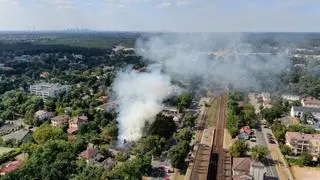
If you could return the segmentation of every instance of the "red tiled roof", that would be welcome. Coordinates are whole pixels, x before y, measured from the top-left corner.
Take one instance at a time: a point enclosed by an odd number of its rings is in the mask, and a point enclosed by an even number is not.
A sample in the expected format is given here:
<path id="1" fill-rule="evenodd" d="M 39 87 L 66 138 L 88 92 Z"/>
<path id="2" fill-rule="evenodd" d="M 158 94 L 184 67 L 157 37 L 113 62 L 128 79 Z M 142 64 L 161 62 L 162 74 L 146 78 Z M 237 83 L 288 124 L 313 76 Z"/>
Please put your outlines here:
<path id="1" fill-rule="evenodd" d="M 78 131 L 78 128 L 76 127 L 71 127 L 73 128 L 68 128 L 67 131 L 69 134 L 72 134 Z"/>
<path id="2" fill-rule="evenodd" d="M 67 122 L 68 121 L 70 117 L 67 115 L 58 115 L 60 116 L 56 116 L 52 118 L 51 117 L 51 121 L 57 121 L 55 122 L 60 123 Z"/>
<path id="3" fill-rule="evenodd" d="M 320 101 L 313 97 L 306 97 L 308 98 L 304 98 L 302 99 L 303 103 L 309 105 L 307 104 L 312 105 L 320 105 Z"/>
<path id="4" fill-rule="evenodd" d="M 104 102 L 104 103 L 108 101 L 109 97 L 107 96 L 100 96 L 98 99 L 99 101 Z"/>
<path id="5" fill-rule="evenodd" d="M 5 164 L 3 168 L 1 170 L 1 175 L 6 175 L 4 174 L 9 173 L 15 170 L 22 165 L 22 161 L 16 160 L 17 161 L 12 161 Z"/>
<path id="6" fill-rule="evenodd" d="M 84 123 L 88 121 L 88 120 L 87 116 L 81 115 L 83 116 L 76 116 L 69 120 L 77 124 L 80 123 Z"/>
<path id="7" fill-rule="evenodd" d="M 88 149 L 84 151 L 79 154 L 79 157 L 81 157 L 88 160 L 89 159 L 90 159 L 95 155 L 97 154 L 97 150 L 93 148 L 89 147 L 91 148 L 86 148 Z"/>
<path id="8" fill-rule="evenodd" d="M 232 169 L 235 171 L 249 172 L 248 173 L 250 172 L 250 168 L 251 162 L 252 161 L 251 158 L 247 157 L 244 157 L 240 158 L 233 158 L 233 165 Z"/>
<path id="9" fill-rule="evenodd" d="M 286 132 L 286 137 L 289 137 L 291 139 L 302 140 L 306 140 L 306 141 L 314 139 L 320 140 L 320 135 L 318 134 L 306 134 L 298 132 Z"/>

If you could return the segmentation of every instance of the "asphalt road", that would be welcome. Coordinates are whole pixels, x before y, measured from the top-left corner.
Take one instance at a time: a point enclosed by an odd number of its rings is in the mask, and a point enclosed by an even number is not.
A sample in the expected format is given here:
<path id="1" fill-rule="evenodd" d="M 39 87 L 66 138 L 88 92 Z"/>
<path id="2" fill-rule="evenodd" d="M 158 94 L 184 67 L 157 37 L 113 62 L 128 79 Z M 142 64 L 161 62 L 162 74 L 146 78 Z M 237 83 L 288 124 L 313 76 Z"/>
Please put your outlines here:
<path id="1" fill-rule="evenodd" d="M 270 152 L 267 156 L 265 161 L 264 162 L 264 163 L 266 166 L 267 173 L 265 174 L 271 179 L 278 179 L 278 175 L 277 170 L 275 166 L 275 164 L 270 154 Z M 260 126 L 256 129 L 256 135 L 257 143 L 266 147 L 268 147 L 268 142 L 264 135 L 262 130 Z"/>

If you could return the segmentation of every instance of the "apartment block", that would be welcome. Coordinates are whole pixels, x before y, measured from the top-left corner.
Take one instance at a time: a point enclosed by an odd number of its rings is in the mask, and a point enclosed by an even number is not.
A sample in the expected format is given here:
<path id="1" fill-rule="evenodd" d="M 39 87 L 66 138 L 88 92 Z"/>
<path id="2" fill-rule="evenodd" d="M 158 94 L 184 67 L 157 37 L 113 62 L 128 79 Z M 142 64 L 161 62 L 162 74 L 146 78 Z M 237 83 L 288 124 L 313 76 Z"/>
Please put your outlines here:
<path id="1" fill-rule="evenodd" d="M 41 84 L 30 85 L 29 89 L 30 93 L 41 97 L 44 99 L 47 99 L 45 98 L 55 96 L 60 92 L 68 90 L 69 86 L 67 85 L 62 85 L 55 83 L 56 84 L 46 83 L 39 83 Z"/>
<path id="2" fill-rule="evenodd" d="M 298 132 L 287 132 L 286 135 L 286 144 L 290 147 L 291 147 L 293 154 L 298 155 L 299 155 L 302 153 L 307 153 L 313 156 L 314 159 L 317 159 L 320 155 L 320 134 L 306 134 Z"/>

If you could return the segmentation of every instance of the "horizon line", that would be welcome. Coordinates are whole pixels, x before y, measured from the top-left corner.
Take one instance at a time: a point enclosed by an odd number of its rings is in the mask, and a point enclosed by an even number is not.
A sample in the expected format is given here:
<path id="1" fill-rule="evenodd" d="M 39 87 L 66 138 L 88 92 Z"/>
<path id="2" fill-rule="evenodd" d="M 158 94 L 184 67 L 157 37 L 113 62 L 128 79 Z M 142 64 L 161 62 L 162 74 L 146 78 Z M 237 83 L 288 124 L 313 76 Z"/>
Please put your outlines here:
<path id="1" fill-rule="evenodd" d="M 118 33 L 192 33 L 241 33 L 320 33 L 320 31 L 203 31 L 205 32 L 197 31 L 164 31 L 148 30 L 150 31 L 142 30 L 101 30 L 81 29 L 67 29 L 65 30 L 0 30 L 0 33 L 31 33 L 29 34 L 38 33 L 65 33 L 106 33 L 110 32 L 113 33 L 117 32 Z"/>

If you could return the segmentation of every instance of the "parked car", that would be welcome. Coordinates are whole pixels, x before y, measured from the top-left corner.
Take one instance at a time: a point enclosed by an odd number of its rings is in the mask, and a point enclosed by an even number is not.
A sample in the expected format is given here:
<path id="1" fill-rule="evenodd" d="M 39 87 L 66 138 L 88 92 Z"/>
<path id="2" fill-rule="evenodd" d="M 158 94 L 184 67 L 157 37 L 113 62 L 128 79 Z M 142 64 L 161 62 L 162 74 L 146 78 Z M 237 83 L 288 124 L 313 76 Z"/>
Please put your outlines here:
<path id="1" fill-rule="evenodd" d="M 251 138 L 250 141 L 252 142 L 256 142 L 256 138 Z"/>
<path id="2" fill-rule="evenodd" d="M 275 144 L 275 141 L 273 139 L 269 139 L 269 143 L 271 144 Z"/>

